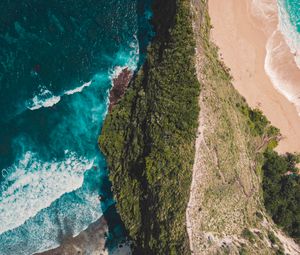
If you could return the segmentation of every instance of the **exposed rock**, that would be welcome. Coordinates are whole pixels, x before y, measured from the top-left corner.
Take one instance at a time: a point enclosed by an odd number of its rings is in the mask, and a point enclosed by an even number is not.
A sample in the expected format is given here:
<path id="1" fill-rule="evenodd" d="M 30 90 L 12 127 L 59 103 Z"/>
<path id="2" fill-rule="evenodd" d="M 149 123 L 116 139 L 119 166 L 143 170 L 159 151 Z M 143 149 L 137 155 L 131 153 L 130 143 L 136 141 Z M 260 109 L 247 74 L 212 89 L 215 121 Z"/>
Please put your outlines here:
<path id="1" fill-rule="evenodd" d="M 125 93 L 126 90 L 133 75 L 133 72 L 127 67 L 123 69 L 122 70 L 118 75 L 118 76 L 113 79 L 113 86 L 111 90 L 110 89 L 110 94 L 109 98 L 110 102 L 109 111 L 111 111 L 114 105 L 118 103 L 118 102 L 122 97 Z"/>

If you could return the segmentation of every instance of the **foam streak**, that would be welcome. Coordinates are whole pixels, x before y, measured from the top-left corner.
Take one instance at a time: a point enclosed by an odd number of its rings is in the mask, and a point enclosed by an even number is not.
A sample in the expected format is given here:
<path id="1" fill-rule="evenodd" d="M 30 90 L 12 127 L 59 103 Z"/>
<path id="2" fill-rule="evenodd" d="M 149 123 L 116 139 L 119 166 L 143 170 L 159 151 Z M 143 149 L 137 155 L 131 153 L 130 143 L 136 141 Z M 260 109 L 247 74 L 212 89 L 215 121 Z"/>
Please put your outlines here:
<path id="1" fill-rule="evenodd" d="M 11 166 L 11 169 L 7 169 L 7 173 L 11 173 L 6 180 L 7 184 L 2 186 L 6 188 L 2 193 L 1 199 L 0 216 L 1 221 L 0 228 L 0 234 L 8 230 L 13 229 L 23 224 L 28 219 L 36 215 L 41 210 L 50 206 L 51 203 L 66 193 L 77 189 L 82 186 L 84 177 L 84 172 L 92 167 L 93 162 L 83 158 L 79 158 L 74 154 L 70 153 L 66 155 L 65 161 L 59 162 L 41 162 L 36 155 L 30 152 L 26 152 L 22 159 L 15 165 Z"/>

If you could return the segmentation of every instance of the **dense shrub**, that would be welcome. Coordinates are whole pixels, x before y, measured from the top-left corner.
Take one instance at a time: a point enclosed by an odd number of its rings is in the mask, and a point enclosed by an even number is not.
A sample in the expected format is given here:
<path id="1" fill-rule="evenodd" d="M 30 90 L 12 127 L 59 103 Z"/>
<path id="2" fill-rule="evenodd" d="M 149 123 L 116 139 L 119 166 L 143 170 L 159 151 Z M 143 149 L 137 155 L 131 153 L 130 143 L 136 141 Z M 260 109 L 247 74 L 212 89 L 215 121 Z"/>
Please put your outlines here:
<path id="1" fill-rule="evenodd" d="M 272 217 L 275 223 L 282 227 L 289 235 L 299 241 L 300 237 L 300 178 L 296 164 L 298 160 L 297 156 L 289 153 L 285 155 L 278 155 L 278 153 L 268 149 L 264 154 L 265 160 L 263 167 L 264 176 L 263 181 L 264 202 L 267 210 Z"/>
<path id="2" fill-rule="evenodd" d="M 190 254 L 185 222 L 185 212 L 188 200 L 195 149 L 194 144 L 196 133 L 199 108 L 198 104 L 199 86 L 196 75 L 194 56 L 195 45 L 190 14 L 190 1 L 186 0 L 155 0 L 154 5 L 154 24 L 156 32 L 156 37 L 149 48 L 146 63 L 131 83 L 123 99 L 114 108 L 105 121 L 101 136 L 99 140 L 101 148 L 106 157 L 110 171 L 110 176 L 117 202 L 117 208 L 131 237 L 134 242 L 136 254 Z"/>
<path id="3" fill-rule="evenodd" d="M 270 137 L 276 136 L 279 134 L 279 130 L 270 124 L 270 123 L 266 117 L 262 112 L 261 110 L 257 109 L 252 109 L 246 104 L 237 104 L 238 109 L 242 112 L 245 117 L 247 117 L 248 126 L 250 129 L 252 134 L 256 136 L 260 136 L 267 135 Z"/>

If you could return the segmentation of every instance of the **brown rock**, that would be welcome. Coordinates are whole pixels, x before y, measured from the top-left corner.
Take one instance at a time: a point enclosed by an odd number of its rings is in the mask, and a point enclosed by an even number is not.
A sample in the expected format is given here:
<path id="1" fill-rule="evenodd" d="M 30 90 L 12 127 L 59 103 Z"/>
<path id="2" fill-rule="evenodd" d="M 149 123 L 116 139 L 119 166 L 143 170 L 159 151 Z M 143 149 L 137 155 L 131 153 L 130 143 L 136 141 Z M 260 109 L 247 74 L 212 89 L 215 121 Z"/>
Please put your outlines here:
<path id="1" fill-rule="evenodd" d="M 111 90 L 110 91 L 110 96 L 109 98 L 110 102 L 109 111 L 111 111 L 113 107 L 122 97 L 125 93 L 126 90 L 133 75 L 133 72 L 126 67 L 127 68 L 124 68 L 118 76 L 113 79 L 113 86 Z"/>

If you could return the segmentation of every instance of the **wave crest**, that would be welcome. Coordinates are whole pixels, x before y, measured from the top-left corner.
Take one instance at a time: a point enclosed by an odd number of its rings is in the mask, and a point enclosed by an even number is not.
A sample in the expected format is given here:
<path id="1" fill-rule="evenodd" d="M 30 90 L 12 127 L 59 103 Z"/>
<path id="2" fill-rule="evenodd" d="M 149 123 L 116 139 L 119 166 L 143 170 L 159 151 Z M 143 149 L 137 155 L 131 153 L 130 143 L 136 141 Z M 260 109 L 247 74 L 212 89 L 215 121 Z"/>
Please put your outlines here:
<path id="1" fill-rule="evenodd" d="M 294 58 L 298 68 L 300 69 L 300 34 L 297 30 L 296 26 L 292 24 L 291 19 L 288 8 L 283 0 L 278 0 L 279 23 L 280 30 L 284 36 L 285 40 L 294 56 Z"/>
<path id="2" fill-rule="evenodd" d="M 47 89 L 41 89 L 39 95 L 34 96 L 33 99 L 27 102 L 27 108 L 31 110 L 36 110 L 45 107 L 45 108 L 54 106 L 56 104 L 60 101 L 62 96 L 67 95 L 73 95 L 73 94 L 82 92 L 84 88 L 88 87 L 91 85 L 92 81 L 90 81 L 83 84 L 83 85 L 71 90 L 66 91 L 62 94 L 57 96 L 53 95 L 53 93 Z"/>
<path id="3" fill-rule="evenodd" d="M 61 98 L 60 96 L 54 96 L 52 92 L 47 89 L 41 89 L 41 91 L 39 95 L 34 96 L 32 100 L 28 102 L 27 103 L 27 108 L 31 110 L 35 110 L 39 109 L 43 107 L 51 107 L 59 102 Z"/>
<path id="4" fill-rule="evenodd" d="M 72 90 L 69 90 L 64 93 L 64 95 L 73 95 L 71 94 L 82 92 L 82 91 L 85 87 L 89 87 L 91 85 L 92 81 L 90 81 L 88 82 L 83 84 L 83 85 Z"/>
<path id="5" fill-rule="evenodd" d="M 64 161 L 46 162 L 39 160 L 36 154 L 28 151 L 18 163 L 5 170 L 8 175 L 5 181 L 2 185 L 2 190 L 0 200 L 1 205 L 0 210 L 0 217 L 1 221 L 0 228 L 0 234 L 4 232 L 15 228 L 23 224 L 28 219 L 36 215 L 41 210 L 51 205 L 51 203 L 59 198 L 64 194 L 75 190 L 81 187 L 83 183 L 85 171 L 92 168 L 93 162 L 81 157 L 77 157 L 74 153 L 70 153 L 66 151 L 66 158 Z"/>

